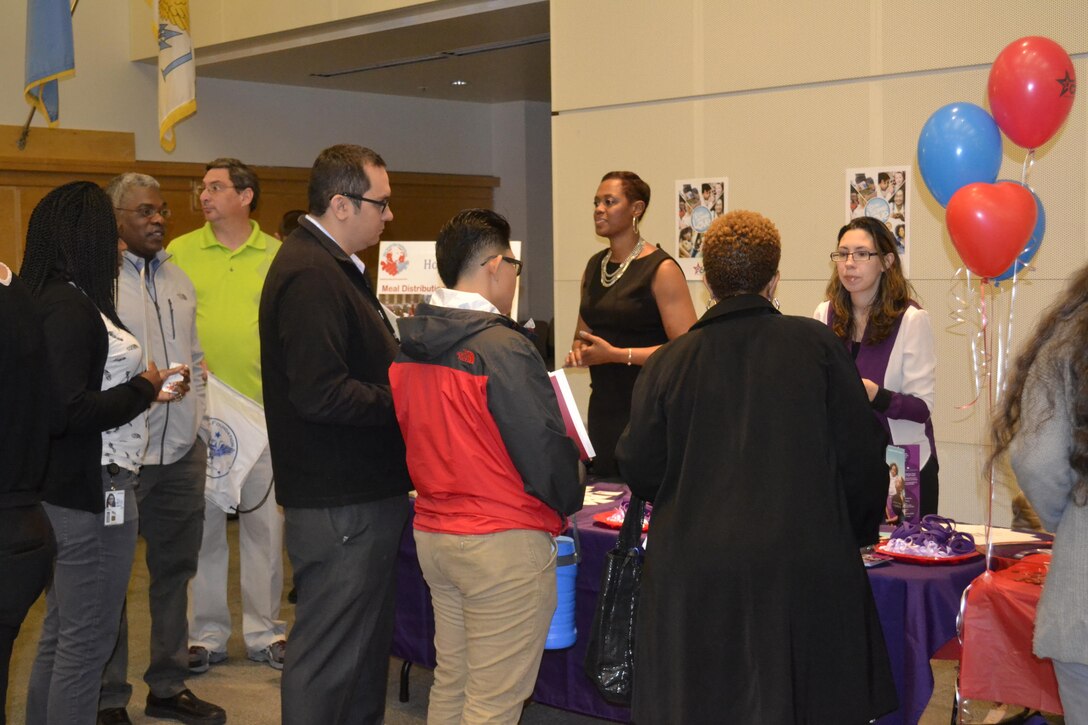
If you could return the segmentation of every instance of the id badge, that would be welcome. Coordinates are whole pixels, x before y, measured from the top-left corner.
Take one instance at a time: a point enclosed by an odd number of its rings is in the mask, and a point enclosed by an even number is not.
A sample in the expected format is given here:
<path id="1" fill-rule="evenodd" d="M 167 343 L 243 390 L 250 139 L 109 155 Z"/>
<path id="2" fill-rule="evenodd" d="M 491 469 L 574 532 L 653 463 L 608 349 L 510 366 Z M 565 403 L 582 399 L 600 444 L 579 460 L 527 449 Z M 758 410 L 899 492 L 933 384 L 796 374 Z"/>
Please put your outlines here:
<path id="1" fill-rule="evenodd" d="M 125 491 L 121 490 L 110 490 L 105 493 L 104 526 L 109 526 L 122 525 L 124 522 L 124 507 Z"/>

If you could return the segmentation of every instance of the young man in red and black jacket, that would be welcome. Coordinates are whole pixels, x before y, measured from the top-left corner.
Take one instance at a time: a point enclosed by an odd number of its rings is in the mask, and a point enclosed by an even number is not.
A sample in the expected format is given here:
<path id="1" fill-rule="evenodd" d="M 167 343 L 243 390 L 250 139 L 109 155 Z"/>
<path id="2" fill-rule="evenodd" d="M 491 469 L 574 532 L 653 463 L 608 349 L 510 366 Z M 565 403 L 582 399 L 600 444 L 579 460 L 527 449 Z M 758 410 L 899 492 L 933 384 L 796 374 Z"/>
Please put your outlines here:
<path id="1" fill-rule="evenodd" d="M 518 721 L 523 701 L 532 693 L 556 597 L 554 537 L 566 527 L 564 517 L 582 508 L 583 493 L 576 445 L 569 439 L 544 364 L 536 348 L 509 316 L 521 263 L 511 255 L 508 224 L 503 217 L 486 209 L 459 212 L 439 233 L 436 249 L 439 272 L 446 286 L 399 324 L 403 346 L 389 372 L 395 408 L 406 446 L 408 468 L 418 493 L 413 530 L 422 571 L 430 589 L 435 612 L 437 664 L 427 719 L 442 722 L 489 723 Z"/>

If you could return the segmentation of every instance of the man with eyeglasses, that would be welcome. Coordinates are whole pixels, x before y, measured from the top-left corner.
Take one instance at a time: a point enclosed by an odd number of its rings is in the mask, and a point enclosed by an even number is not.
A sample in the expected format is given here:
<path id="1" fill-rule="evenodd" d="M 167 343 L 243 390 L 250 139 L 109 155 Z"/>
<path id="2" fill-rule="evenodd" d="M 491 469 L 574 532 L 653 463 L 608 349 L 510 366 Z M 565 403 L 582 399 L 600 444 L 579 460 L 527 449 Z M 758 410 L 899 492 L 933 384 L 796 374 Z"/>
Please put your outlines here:
<path id="1" fill-rule="evenodd" d="M 402 349 L 389 371 L 394 403 L 406 445 L 409 470 L 418 493 L 413 524 L 420 565 L 434 604 L 437 663 L 429 700 L 428 723 L 515 723 L 533 690 L 556 601 L 555 546 L 552 539 L 566 528 L 565 516 L 580 510 L 584 495 L 576 446 L 568 436 L 544 363 L 534 344 L 510 317 L 521 262 L 510 254 L 510 224 L 499 214 L 482 208 L 457 213 L 439 232 L 436 244 L 437 267 L 445 287 L 437 290 L 428 303 L 417 306 L 416 315 L 401 321 Z"/>
<path id="2" fill-rule="evenodd" d="M 196 292 L 187 275 L 178 266 L 164 263 L 171 255 L 164 250 L 165 225 L 171 213 L 153 176 L 127 172 L 111 180 L 106 189 L 114 205 L 119 237 L 126 245 L 118 282 L 117 312 L 149 357 L 161 368 L 185 363 L 192 371 L 189 393 L 172 402 L 153 405 L 149 412 L 150 444 L 144 453 L 136 499 L 140 515 L 140 531 L 145 540 L 149 576 L 149 609 L 151 617 L 150 662 L 144 676 L 149 688 L 146 705 L 147 715 L 196 723 L 224 723 L 226 718 L 224 709 L 199 699 L 186 686 L 188 655 L 187 587 L 196 570 L 203 530 L 206 447 L 197 434 L 205 409 L 205 387 L 200 371 L 204 356 L 196 333 Z M 133 692 L 128 680 L 128 617 L 123 609 L 117 646 L 103 674 L 98 717 L 99 725 L 130 723 L 126 708 Z"/>
<path id="3" fill-rule="evenodd" d="M 272 264 L 260 301 L 260 332 L 266 413 L 278 501 L 285 509 L 287 550 L 292 562 L 297 598 L 295 622 L 281 685 L 282 721 L 285 725 L 382 723 L 384 714 L 387 674 L 393 631 L 396 554 L 409 509 L 407 495 L 411 487 L 389 386 L 388 369 L 398 348 L 391 323 L 371 287 L 358 253 L 378 243 L 385 224 L 392 220 L 390 183 L 384 160 L 372 150 L 354 145 L 339 145 L 323 150 L 313 165 L 308 190 L 309 210 Z"/>
<path id="4" fill-rule="evenodd" d="M 259 180 L 251 168 L 235 158 L 219 158 L 207 164 L 198 196 L 206 222 L 201 228 L 172 240 L 169 246 L 173 261 L 190 276 L 197 293 L 197 327 L 210 374 L 258 406 L 263 404 L 258 326 L 258 303 L 268 270 L 282 243 L 263 231 L 249 215 L 257 208 L 260 192 Z M 271 499 L 272 469 L 268 446 L 261 440 L 247 446 L 262 447 L 253 464 L 241 485 L 238 510 L 244 641 L 248 658 L 282 670 L 286 645 L 286 623 L 279 618 L 283 581 L 283 515 Z M 197 574 L 192 581 L 192 603 L 189 620 L 190 671 L 197 674 L 226 659 L 231 626 L 227 595 L 229 552 L 226 533 L 227 511 L 206 497 L 204 531 Z"/>

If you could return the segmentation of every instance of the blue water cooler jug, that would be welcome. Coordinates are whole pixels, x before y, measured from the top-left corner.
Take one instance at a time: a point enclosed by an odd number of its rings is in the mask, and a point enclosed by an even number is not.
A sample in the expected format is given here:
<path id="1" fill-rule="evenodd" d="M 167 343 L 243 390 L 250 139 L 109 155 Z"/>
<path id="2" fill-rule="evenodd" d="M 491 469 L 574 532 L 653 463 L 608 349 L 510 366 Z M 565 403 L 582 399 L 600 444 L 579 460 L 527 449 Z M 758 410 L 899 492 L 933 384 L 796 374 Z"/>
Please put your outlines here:
<path id="1" fill-rule="evenodd" d="M 576 641 L 575 608 L 575 584 L 580 553 L 575 544 L 575 540 L 567 536 L 556 537 L 557 555 L 556 571 L 557 581 L 557 605 L 551 621 L 544 649 L 562 649 L 572 646 Z"/>

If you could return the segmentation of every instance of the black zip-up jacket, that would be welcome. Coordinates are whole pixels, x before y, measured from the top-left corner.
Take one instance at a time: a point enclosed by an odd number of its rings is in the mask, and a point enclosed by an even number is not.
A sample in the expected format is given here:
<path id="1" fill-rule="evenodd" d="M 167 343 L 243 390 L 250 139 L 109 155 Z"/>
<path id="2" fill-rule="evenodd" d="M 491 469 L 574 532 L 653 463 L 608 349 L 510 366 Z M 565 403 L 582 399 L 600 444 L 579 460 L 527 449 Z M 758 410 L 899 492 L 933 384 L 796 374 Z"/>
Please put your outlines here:
<path id="1" fill-rule="evenodd" d="M 325 508 L 379 500 L 404 494 L 412 487 L 406 466 L 404 445 L 394 412 L 387 371 L 397 351 L 397 343 L 366 278 L 340 247 L 304 217 L 301 226 L 288 237 L 271 265 L 262 290 L 259 321 L 264 402 L 278 503 L 286 507 Z"/>

